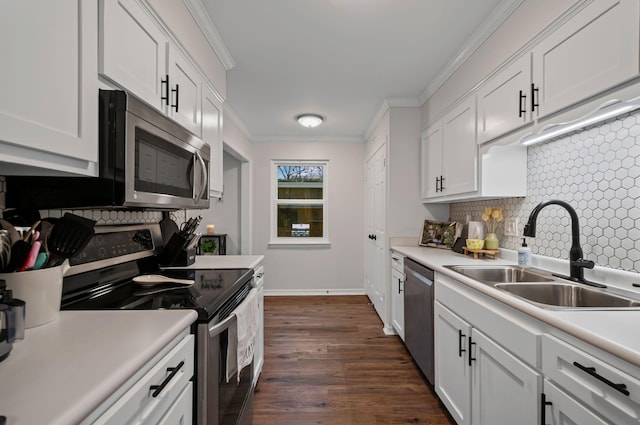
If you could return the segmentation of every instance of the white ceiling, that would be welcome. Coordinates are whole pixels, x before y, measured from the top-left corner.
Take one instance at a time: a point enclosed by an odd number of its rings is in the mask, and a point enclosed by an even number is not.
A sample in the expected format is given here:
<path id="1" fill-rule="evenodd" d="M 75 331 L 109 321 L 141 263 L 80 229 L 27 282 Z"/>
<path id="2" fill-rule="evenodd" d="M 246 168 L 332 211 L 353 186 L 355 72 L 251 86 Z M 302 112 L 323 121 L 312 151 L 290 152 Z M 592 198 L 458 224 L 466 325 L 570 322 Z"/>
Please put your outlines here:
<path id="1" fill-rule="evenodd" d="M 509 0 L 201 0 L 236 65 L 228 71 L 228 95 L 226 103 L 252 140 L 363 140 L 385 100 L 394 100 L 403 104 L 420 104 L 433 82 L 458 60 L 469 40 L 490 29 L 490 23 Z M 326 116 L 325 124 L 313 129 L 303 128 L 296 123 L 295 116 L 308 112 Z"/>

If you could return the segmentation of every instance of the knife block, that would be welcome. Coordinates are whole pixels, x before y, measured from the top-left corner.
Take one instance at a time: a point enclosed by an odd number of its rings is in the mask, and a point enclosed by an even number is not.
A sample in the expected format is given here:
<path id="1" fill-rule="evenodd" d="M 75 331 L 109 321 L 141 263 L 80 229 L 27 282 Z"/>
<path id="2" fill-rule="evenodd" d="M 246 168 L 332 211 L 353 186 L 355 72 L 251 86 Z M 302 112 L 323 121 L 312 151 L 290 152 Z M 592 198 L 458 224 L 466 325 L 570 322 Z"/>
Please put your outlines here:
<path id="1" fill-rule="evenodd" d="M 158 257 L 159 264 L 163 266 L 187 266 L 192 264 L 195 262 L 196 250 L 195 248 L 188 248 L 189 239 L 186 238 L 178 233 L 174 233 L 169 240 L 161 254 Z"/>

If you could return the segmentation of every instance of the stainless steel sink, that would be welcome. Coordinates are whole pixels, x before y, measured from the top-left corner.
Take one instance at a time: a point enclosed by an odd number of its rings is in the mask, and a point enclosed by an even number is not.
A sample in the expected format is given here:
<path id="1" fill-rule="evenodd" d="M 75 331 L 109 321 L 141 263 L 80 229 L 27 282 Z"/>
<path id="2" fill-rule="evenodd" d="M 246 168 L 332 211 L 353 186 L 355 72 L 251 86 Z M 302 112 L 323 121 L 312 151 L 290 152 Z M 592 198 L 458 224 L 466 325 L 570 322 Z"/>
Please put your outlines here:
<path id="1" fill-rule="evenodd" d="M 557 282 L 552 283 L 519 283 L 497 284 L 494 287 L 508 292 L 529 301 L 541 304 L 561 307 L 566 308 L 617 308 L 640 307 L 640 301 L 600 290 L 592 289 L 576 284 Z"/>
<path id="2" fill-rule="evenodd" d="M 516 266 L 507 265 L 501 266 L 498 265 L 494 266 L 447 266 L 452 270 L 479 281 L 493 285 L 499 283 L 537 282 L 552 282 L 555 280 L 550 275 L 546 275 Z"/>
<path id="3" fill-rule="evenodd" d="M 551 309 L 624 309 L 632 308 L 640 309 L 640 295 L 632 294 L 624 294 L 625 291 L 608 288 L 595 288 L 582 284 L 563 279 L 543 270 L 532 268 L 524 269 L 515 265 L 460 265 L 456 266 L 444 266 L 454 271 L 489 286 L 502 290 L 542 308 Z"/>

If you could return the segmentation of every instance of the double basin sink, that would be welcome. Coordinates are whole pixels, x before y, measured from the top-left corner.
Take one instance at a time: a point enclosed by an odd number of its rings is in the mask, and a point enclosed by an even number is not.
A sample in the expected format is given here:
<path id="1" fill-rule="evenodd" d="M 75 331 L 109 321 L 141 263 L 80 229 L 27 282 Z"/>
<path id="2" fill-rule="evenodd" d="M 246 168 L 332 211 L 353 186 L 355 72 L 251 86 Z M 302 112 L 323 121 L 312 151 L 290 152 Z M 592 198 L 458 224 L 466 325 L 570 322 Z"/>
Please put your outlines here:
<path id="1" fill-rule="evenodd" d="M 549 309 L 617 309 L 640 308 L 640 294 L 638 299 L 611 292 L 607 289 L 595 288 L 590 287 L 585 284 L 562 279 L 542 270 L 533 269 L 526 269 L 516 266 L 504 265 L 506 266 L 445 266 L 450 269 L 485 284 L 504 291 L 541 307 Z"/>

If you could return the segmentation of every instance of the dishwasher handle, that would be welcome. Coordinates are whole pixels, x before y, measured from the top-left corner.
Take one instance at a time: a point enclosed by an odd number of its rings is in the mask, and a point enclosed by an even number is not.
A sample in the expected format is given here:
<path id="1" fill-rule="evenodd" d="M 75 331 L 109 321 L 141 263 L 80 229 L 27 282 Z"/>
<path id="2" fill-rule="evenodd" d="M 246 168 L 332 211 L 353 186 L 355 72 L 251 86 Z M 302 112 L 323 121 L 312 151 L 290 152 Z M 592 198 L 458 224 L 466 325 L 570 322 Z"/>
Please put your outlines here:
<path id="1" fill-rule="evenodd" d="M 410 268 L 406 268 L 406 273 L 408 273 L 412 275 L 412 276 L 428 286 L 432 286 L 434 281 L 425 276 Z"/>

